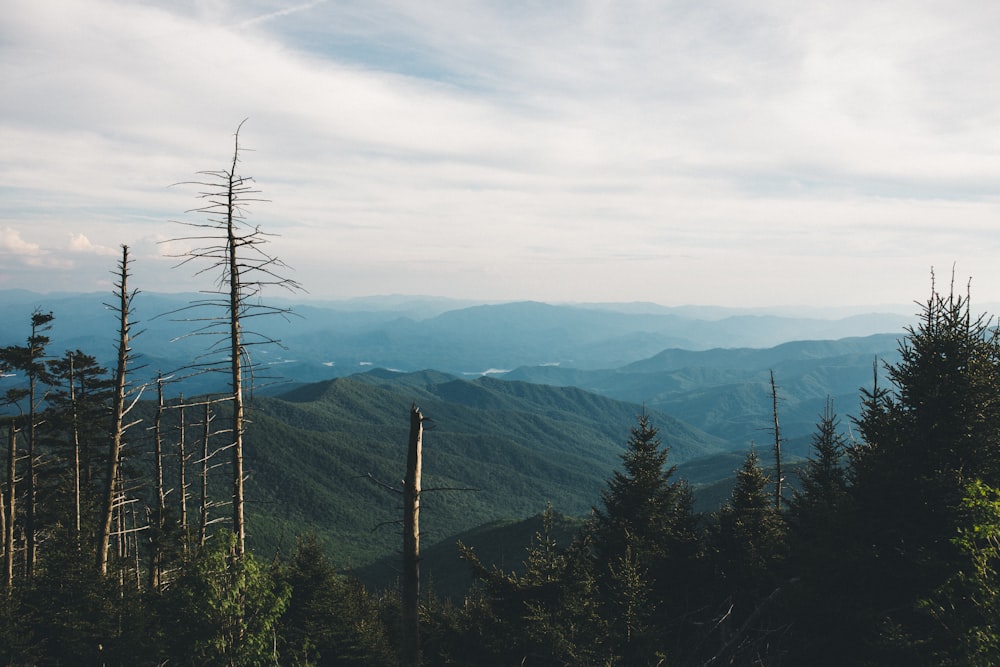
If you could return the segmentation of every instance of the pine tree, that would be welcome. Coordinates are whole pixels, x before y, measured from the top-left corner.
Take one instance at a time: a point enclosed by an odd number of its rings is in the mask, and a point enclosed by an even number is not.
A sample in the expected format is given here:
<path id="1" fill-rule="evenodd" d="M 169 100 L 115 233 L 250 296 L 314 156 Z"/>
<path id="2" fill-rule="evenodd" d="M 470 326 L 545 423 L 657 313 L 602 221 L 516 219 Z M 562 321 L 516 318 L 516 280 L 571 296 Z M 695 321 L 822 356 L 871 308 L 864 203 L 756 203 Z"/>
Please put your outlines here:
<path id="1" fill-rule="evenodd" d="M 684 482 L 672 480 L 677 466 L 667 467 L 668 449 L 664 447 L 657 429 L 651 424 L 649 415 L 643 411 L 638 417 L 638 423 L 632 427 L 625 451 L 621 456 L 624 470 L 615 470 L 602 495 L 602 507 L 593 511 L 593 531 L 598 560 L 606 564 L 615 562 L 629 551 L 641 562 L 650 564 L 655 557 L 666 555 L 674 538 L 685 539 L 686 534 L 676 535 L 677 530 L 683 533 L 690 529 L 691 507 L 690 492 Z"/>
<path id="2" fill-rule="evenodd" d="M 787 553 L 786 530 L 784 519 L 776 509 L 769 479 L 761 467 L 756 453 L 752 448 L 745 458 L 729 500 L 718 513 L 711 541 L 716 569 L 716 607 L 718 615 L 711 626 L 717 635 L 704 639 L 708 651 L 707 662 L 727 664 L 768 664 L 768 656 L 775 654 L 787 628 L 781 619 L 779 602 L 785 591 L 784 565 Z"/>
<path id="3" fill-rule="evenodd" d="M 948 634 L 940 632 L 943 619 L 929 613 L 927 601 L 963 567 L 968 558 L 954 538 L 969 522 L 964 506 L 970 485 L 979 482 L 994 488 L 1000 487 L 1000 339 L 987 317 L 972 317 L 968 295 L 940 294 L 933 289 L 917 322 L 900 345 L 901 362 L 888 367 L 891 388 L 866 393 L 863 412 L 857 423 L 864 442 L 851 453 L 852 500 L 857 506 L 858 541 L 868 547 L 871 558 L 860 564 L 879 585 L 863 592 L 870 596 L 864 606 L 883 630 L 870 644 L 881 660 L 923 660 L 957 651 Z M 959 617 L 963 612 L 960 604 L 952 613 Z"/>
<path id="4" fill-rule="evenodd" d="M 698 546 L 692 496 L 686 483 L 673 479 L 677 466 L 667 466 L 668 451 L 644 410 L 632 428 L 622 458 L 622 470 L 613 472 L 602 495 L 602 508 L 594 510 L 590 528 L 594 546 L 596 575 L 600 585 L 604 617 L 610 624 L 614 652 L 629 662 L 647 661 L 673 644 L 676 637 L 686 632 L 684 624 L 693 607 L 694 579 L 683 574 L 693 568 Z"/>

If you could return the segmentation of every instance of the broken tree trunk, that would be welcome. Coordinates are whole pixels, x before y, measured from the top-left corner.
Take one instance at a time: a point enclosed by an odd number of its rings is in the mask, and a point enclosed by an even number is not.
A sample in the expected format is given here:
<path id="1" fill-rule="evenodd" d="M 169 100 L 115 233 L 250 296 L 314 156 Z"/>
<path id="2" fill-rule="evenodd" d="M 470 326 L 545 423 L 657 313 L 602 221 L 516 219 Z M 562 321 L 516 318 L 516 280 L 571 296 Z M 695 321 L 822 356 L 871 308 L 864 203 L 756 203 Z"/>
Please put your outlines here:
<path id="1" fill-rule="evenodd" d="M 418 613 L 419 591 L 419 513 L 421 481 L 423 417 L 418 406 L 412 405 L 410 415 L 410 424 L 406 476 L 404 482 L 403 580 L 402 603 L 402 643 L 401 664 L 405 667 L 418 667 L 420 662 L 419 651 L 419 618 Z"/>

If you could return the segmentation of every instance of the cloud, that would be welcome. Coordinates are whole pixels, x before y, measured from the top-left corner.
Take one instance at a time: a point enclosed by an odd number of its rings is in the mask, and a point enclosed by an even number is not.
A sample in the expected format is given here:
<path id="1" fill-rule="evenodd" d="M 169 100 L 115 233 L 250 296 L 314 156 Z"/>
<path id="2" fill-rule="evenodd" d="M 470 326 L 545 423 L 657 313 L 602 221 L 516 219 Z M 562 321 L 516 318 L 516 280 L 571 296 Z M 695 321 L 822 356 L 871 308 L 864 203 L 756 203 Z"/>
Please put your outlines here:
<path id="1" fill-rule="evenodd" d="M 71 235 L 68 248 L 72 253 L 90 254 L 104 256 L 116 256 L 120 252 L 107 246 L 96 245 L 91 242 L 88 237 L 81 233 Z"/>
<path id="2" fill-rule="evenodd" d="M 850 0 L 830 8 L 815 3 L 711 1 L 702 3 L 581 0 L 547 3 L 353 1 L 172 3 L 105 0 L 12 0 L 0 25 L 0 72 L 6 87 L 0 102 L 0 223 L 32 240 L 36 259 L 84 262 L 98 274 L 122 242 L 141 249 L 151 268 L 170 264 L 150 239 L 181 236 L 171 220 L 197 221 L 198 187 L 169 185 L 195 178 L 196 171 L 228 166 L 235 127 L 245 116 L 243 172 L 255 177 L 268 201 L 251 205 L 250 220 L 275 233 L 273 252 L 309 277 L 309 290 L 391 291 L 482 290 L 482 297 L 576 298 L 599 278 L 604 290 L 633 299 L 666 279 L 692 281 L 706 300 L 724 294 L 732 270 L 765 295 L 774 278 L 750 269 L 756 258 L 799 268 L 808 256 L 827 282 L 843 282 L 833 257 L 863 275 L 880 275 L 879 254 L 907 259 L 919 269 L 960 259 L 991 268 L 1000 166 L 1000 88 L 994 85 L 1000 6 L 987 2 L 868 3 Z M 645 268 L 634 273 L 628 259 L 638 257 Z"/>
<path id="3" fill-rule="evenodd" d="M 25 256 L 38 256 L 41 252 L 41 247 L 37 244 L 28 242 L 23 239 L 18 231 L 9 227 L 0 227 L 0 252 L 6 255 Z"/>

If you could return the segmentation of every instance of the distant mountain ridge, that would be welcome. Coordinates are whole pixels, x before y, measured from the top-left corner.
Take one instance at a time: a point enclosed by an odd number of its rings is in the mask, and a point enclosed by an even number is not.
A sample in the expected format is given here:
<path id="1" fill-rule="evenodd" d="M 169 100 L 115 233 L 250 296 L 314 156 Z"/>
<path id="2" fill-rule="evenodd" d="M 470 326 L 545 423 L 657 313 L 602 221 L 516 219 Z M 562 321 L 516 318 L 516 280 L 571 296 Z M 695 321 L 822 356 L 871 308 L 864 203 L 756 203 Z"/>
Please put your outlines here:
<path id="1" fill-rule="evenodd" d="M 881 333 L 899 334 L 913 318 L 889 312 L 830 319 L 747 314 L 745 310 L 710 309 L 710 318 L 689 315 L 707 310 L 693 307 L 669 308 L 653 304 L 555 305 L 533 302 L 473 305 L 428 297 L 385 297 L 326 303 L 275 301 L 290 306 L 295 314 L 287 318 L 271 317 L 255 318 L 251 325 L 263 335 L 281 340 L 285 348 L 257 347 L 257 361 L 270 367 L 274 374 L 294 382 L 313 382 L 380 367 L 410 372 L 430 368 L 461 376 L 547 364 L 589 370 L 617 368 L 655 356 L 667 349 L 762 348 L 803 339 L 837 339 Z M 0 320 L 0 344 L 22 343 L 26 337 L 31 312 L 36 308 L 54 313 L 51 351 L 80 348 L 108 364 L 114 357 L 115 326 L 113 313 L 104 306 L 111 294 L 37 294 L 20 290 L 0 291 L 0 304 L 6 316 Z M 204 338 L 186 336 L 193 328 L 182 308 L 193 300 L 206 296 L 141 292 L 134 301 L 136 329 L 145 331 L 134 340 L 134 350 L 151 377 L 158 371 L 168 373 L 186 364 L 206 347 Z M 209 391 L 215 378 L 206 377 L 202 384 L 185 391 Z"/>

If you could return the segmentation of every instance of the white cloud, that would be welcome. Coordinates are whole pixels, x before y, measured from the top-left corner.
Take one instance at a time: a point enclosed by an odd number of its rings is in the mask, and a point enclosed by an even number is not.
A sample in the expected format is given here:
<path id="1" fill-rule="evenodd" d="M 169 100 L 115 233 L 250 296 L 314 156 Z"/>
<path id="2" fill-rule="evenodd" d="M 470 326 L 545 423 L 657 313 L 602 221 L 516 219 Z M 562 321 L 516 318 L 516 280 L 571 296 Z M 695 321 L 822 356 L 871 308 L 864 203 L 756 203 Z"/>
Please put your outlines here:
<path id="1" fill-rule="evenodd" d="M 71 234 L 68 248 L 71 252 L 85 254 L 90 254 L 102 256 L 116 256 L 120 254 L 120 251 L 114 249 L 106 246 L 98 245 L 93 244 L 88 237 L 81 233 Z"/>
<path id="2" fill-rule="evenodd" d="M 0 227 L 0 253 L 21 256 L 32 256 L 40 254 L 41 249 L 38 244 L 25 241 L 17 230 L 9 227 Z"/>
<path id="3" fill-rule="evenodd" d="M 601 284 L 604 298 L 635 298 L 666 281 L 691 283 L 689 301 L 723 299 L 736 283 L 769 299 L 779 292 L 769 271 L 751 269 L 762 261 L 794 270 L 821 270 L 821 284 L 848 284 L 840 264 L 878 284 L 886 255 L 910 262 L 921 277 L 931 264 L 967 263 L 1000 291 L 1000 274 L 991 261 L 1000 177 L 1000 98 L 993 65 L 1000 56 L 1000 5 L 987 2 L 866 3 L 852 0 L 828 8 L 815 3 L 710 1 L 702 3 L 580 0 L 558 3 L 433 2 L 122 2 L 114 0 L 12 0 L 0 29 L 0 145 L 0 225 L 31 231 L 37 257 L 54 258 L 69 234 L 76 262 L 88 254 L 105 263 L 126 242 L 151 266 L 166 267 L 165 247 L 151 242 L 181 235 L 171 221 L 197 205 L 196 188 L 168 185 L 227 165 L 235 126 L 246 116 L 244 173 L 255 176 L 269 202 L 252 206 L 252 220 L 281 235 L 273 245 L 313 292 L 466 291 L 462 296 L 584 299 Z M 808 279 L 791 283 L 806 298 Z"/>

